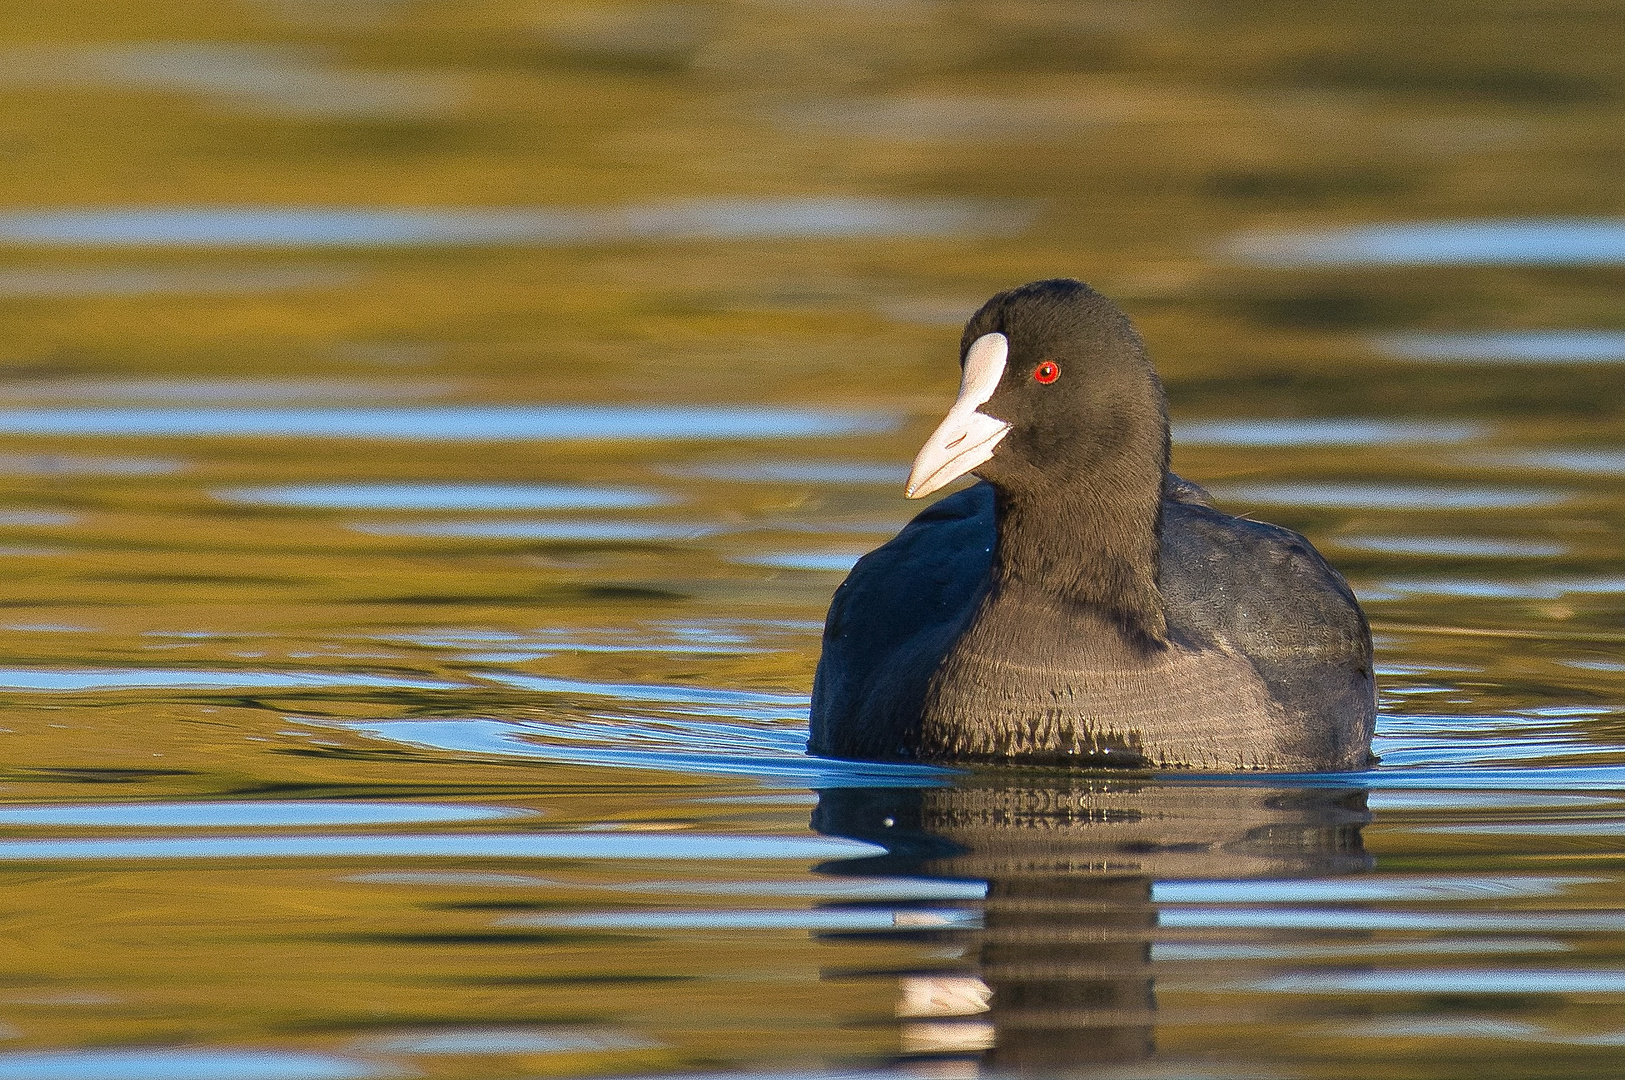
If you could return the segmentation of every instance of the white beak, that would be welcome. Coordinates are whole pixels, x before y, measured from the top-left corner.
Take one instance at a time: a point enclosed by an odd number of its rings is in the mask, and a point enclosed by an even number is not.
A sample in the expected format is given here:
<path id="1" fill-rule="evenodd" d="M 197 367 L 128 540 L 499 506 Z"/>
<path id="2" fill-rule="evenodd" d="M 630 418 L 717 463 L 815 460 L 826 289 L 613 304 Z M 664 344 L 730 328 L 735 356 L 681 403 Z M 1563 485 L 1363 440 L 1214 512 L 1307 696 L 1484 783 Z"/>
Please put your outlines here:
<path id="1" fill-rule="evenodd" d="M 977 411 L 993 394 L 1005 372 L 1008 352 L 1008 339 L 1001 333 L 990 333 L 978 338 L 968 350 L 959 394 L 944 420 L 928 439 L 915 459 L 905 493 L 907 498 L 920 498 L 934 492 L 987 461 L 998 444 L 1010 430 L 1010 424 Z"/>

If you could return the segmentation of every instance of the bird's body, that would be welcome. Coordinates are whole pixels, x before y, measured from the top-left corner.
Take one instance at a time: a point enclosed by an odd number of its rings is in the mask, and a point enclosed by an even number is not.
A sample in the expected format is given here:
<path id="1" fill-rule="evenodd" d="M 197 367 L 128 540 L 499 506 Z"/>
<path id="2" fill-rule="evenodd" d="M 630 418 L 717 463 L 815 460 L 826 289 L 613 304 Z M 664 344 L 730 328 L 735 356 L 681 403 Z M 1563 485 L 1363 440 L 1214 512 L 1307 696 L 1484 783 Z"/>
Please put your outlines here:
<path id="1" fill-rule="evenodd" d="M 1102 298 L 1076 282 L 1055 280 L 999 295 L 973 317 L 965 332 L 966 374 L 959 402 L 918 459 L 910 491 L 929 491 L 974 468 L 985 482 L 940 500 L 856 566 L 831 603 L 814 691 L 811 750 L 845 758 L 1312 772 L 1366 766 L 1375 712 L 1369 629 L 1350 588 L 1303 537 L 1288 530 L 1223 514 L 1196 488 L 1167 471 L 1167 423 L 1159 385 L 1127 320 Z"/>

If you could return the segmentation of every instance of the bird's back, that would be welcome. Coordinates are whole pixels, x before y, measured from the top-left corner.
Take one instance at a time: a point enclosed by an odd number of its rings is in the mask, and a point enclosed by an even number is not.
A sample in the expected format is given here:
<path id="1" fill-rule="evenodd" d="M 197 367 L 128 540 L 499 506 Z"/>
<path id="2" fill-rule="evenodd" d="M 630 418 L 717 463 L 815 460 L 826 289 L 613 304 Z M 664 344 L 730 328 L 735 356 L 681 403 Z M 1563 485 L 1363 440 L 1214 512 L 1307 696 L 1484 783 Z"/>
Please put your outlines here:
<path id="1" fill-rule="evenodd" d="M 1375 716 L 1369 630 L 1349 587 L 1304 538 L 1284 528 L 1232 517 L 1209 506 L 1202 490 L 1170 476 L 1164 499 L 1159 582 L 1169 623 L 1170 646 L 1182 659 L 1167 666 L 1168 677 L 1188 691 L 1192 658 L 1207 672 L 1229 667 L 1265 693 L 1228 722 L 1259 729 L 1233 732 L 1226 744 L 1248 747 L 1231 767 L 1347 769 L 1364 766 Z M 974 616 L 987 586 L 996 529 L 991 486 L 983 482 L 938 502 L 914 519 L 896 538 L 861 560 L 837 592 L 828 617 L 813 697 L 811 749 L 816 753 L 863 759 L 905 759 L 917 756 L 921 717 L 937 667 Z M 1170 717 L 1170 728 L 1202 732 L 1208 716 Z M 1223 723 L 1225 702 L 1213 701 L 1211 722 Z M 1150 759 L 1165 764 L 1189 764 L 1172 752 Z M 1169 695 L 1169 702 L 1188 699 L 1183 692 Z"/>
<path id="2" fill-rule="evenodd" d="M 1316 769 L 1364 768 L 1376 715 L 1370 631 L 1353 593 L 1341 575 L 1298 533 L 1270 524 L 1234 517 L 1211 507 L 1198 493 L 1172 491 L 1164 501 L 1159 582 L 1172 634 L 1208 647 L 1216 646 L 1250 660 L 1288 722 L 1282 731 L 1282 753 Z"/>

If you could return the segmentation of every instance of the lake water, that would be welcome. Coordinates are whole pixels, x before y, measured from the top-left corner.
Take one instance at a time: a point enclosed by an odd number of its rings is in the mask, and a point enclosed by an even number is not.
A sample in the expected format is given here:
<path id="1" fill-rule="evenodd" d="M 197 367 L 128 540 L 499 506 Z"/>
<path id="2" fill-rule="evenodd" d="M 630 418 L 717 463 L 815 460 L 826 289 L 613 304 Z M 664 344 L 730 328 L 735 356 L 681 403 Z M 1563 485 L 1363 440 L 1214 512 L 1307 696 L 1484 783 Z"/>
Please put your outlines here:
<path id="1" fill-rule="evenodd" d="M 1113 1078 L 1598 1078 L 1625 1075 L 1625 233 L 1619 5 L 813 2 L 621 3 L 413 0 L 13 5 L 0 30 L 0 762 L 0 1080 L 517 1080 L 538 1077 L 958 1078 L 1015 1073 Z M 909 460 L 953 396 L 958 325 L 994 290 L 1056 273 L 1089 279 L 1137 319 L 1170 392 L 1178 468 L 1232 509 L 1303 530 L 1349 577 L 1372 619 L 1381 673 L 1380 767 L 1336 776 L 1083 775 L 836 763 L 803 753 L 823 610 L 843 572 L 918 509 L 900 496 Z"/>

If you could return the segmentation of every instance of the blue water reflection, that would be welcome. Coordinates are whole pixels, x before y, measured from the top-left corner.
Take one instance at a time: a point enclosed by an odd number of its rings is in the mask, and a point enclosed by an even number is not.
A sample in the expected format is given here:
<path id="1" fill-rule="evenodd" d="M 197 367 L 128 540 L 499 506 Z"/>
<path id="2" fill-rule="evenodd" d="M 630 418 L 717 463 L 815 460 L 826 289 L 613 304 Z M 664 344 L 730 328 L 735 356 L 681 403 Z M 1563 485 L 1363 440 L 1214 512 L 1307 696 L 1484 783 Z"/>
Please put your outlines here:
<path id="1" fill-rule="evenodd" d="M 1176 422 L 1171 429 L 1175 445 L 1284 447 L 1345 446 L 1366 446 L 1390 444 L 1456 444 L 1482 438 L 1491 432 L 1489 425 L 1459 421 L 1408 421 L 1361 418 L 1258 418 Z"/>
<path id="2" fill-rule="evenodd" d="M 928 237 L 968 233 L 1017 231 L 1025 225 L 1030 212 L 1015 204 L 983 204 L 960 200 L 895 200 L 855 197 L 835 198 L 719 199 L 594 209 L 536 208 L 486 208 L 142 207 L 0 213 L 0 245 L 87 247 L 338 248 L 580 244 L 667 240 L 830 239 L 899 236 Z"/>
<path id="3" fill-rule="evenodd" d="M 1310 232 L 1242 236 L 1227 244 L 1225 254 L 1245 262 L 1276 267 L 1313 267 L 1471 265 L 1581 266 L 1625 264 L 1625 219 L 1496 219 L 1402 223 Z"/>
<path id="4" fill-rule="evenodd" d="M 276 487 L 227 489 L 215 492 L 216 498 L 256 505 L 324 509 L 421 510 L 538 510 L 642 508 L 666 505 L 674 501 L 673 497 L 649 489 L 539 484 L 410 483 L 294 484 Z"/>
<path id="5" fill-rule="evenodd" d="M 303 118 L 397 120 L 454 112 L 464 97 L 462 82 L 444 73 L 351 70 L 334 64 L 322 51 L 297 46 L 234 42 L 144 41 L 113 44 L 17 47 L 0 54 L 0 83 L 53 87 L 80 87 L 184 94 L 237 110 Z"/>
<path id="6" fill-rule="evenodd" d="M 176 837 L 116 839 L 0 840 L 0 862 L 205 859 L 353 858 L 624 859 L 721 860 L 811 860 L 861 857 L 883 851 L 878 846 L 845 839 L 802 836 L 724 835 L 619 832 L 615 833 L 516 833 L 328 836 Z"/>
<path id="7" fill-rule="evenodd" d="M 1215 484 L 1209 489 L 1215 498 L 1235 503 L 1254 503 L 1334 509 L 1453 510 L 1484 510 L 1534 508 L 1561 504 L 1571 497 L 1567 492 L 1549 489 L 1375 483 L 1371 482 L 1260 482 Z"/>
<path id="8" fill-rule="evenodd" d="M 712 909 L 608 911 L 556 914 L 529 914 L 509 916 L 499 920 L 499 925 L 610 930 L 671 930 L 768 931 L 772 930 L 827 931 L 882 930 L 900 925 L 895 911 L 882 908 L 776 909 Z M 937 918 L 931 925 L 952 926 L 980 926 L 979 913 L 964 911 L 955 912 L 937 908 L 931 911 Z"/>
<path id="9" fill-rule="evenodd" d="M 1368 805 L 1373 811 L 1458 809 L 1469 810 L 1487 810 L 1617 807 L 1620 800 L 1609 796 L 1570 794 L 1546 792 L 1488 790 L 1483 791 L 1373 791 L 1368 797 Z"/>
<path id="10" fill-rule="evenodd" d="M 585 712 L 581 717 L 517 722 L 479 718 L 355 721 L 333 724 L 356 734 L 457 755 L 511 757 L 612 768 L 639 768 L 691 774 L 750 777 L 766 785 L 796 788 L 933 786 L 952 782 L 953 771 L 932 766 L 823 759 L 806 755 L 806 726 L 764 721 L 754 724 L 705 719 L 707 713 L 728 716 L 729 710 L 666 706 L 667 715 L 632 719 L 607 712 Z M 662 708 L 661 703 L 651 703 L 650 712 Z"/>
<path id="11" fill-rule="evenodd" d="M 76 691 L 130 689 L 197 689 L 201 690 L 306 689 L 344 687 L 403 689 L 454 689 L 456 684 L 422 679 L 377 675 L 333 669 L 319 672 L 298 672 L 254 670 L 218 671 L 173 669 L 115 669 L 89 670 L 0 668 L 0 691 Z"/>
<path id="12" fill-rule="evenodd" d="M 477 521 L 455 521 L 382 523 L 357 523 L 350 526 L 355 531 L 371 535 L 463 539 L 518 540 L 593 543 L 623 543 L 676 542 L 703 538 L 719 531 L 716 527 L 701 524 L 603 521 L 527 520 Z"/>
<path id="13" fill-rule="evenodd" d="M 1515 332 L 1394 334 L 1374 338 L 1373 343 L 1379 350 L 1397 358 L 1416 361 L 1503 364 L 1576 364 L 1625 362 L 1625 332 L 1600 330 L 1540 330 Z"/>
<path id="14" fill-rule="evenodd" d="M 1365 957 L 1400 957 L 1422 955 L 1535 954 L 1569 953 L 1573 947 L 1556 939 L 1535 937 L 1490 937 L 1478 936 L 1451 938 L 1430 935 L 1424 938 L 1399 938 L 1371 941 L 1324 939 L 1320 942 L 1298 944 L 1230 942 L 1152 942 L 1151 953 L 1154 963 L 1210 963 L 1214 961 L 1257 961 Z"/>
<path id="15" fill-rule="evenodd" d="M 610 890 L 670 896 L 681 895 L 732 896 L 885 901 L 953 900 L 976 901 L 986 899 L 986 882 L 903 877 L 869 878 L 822 877 L 798 880 L 775 879 L 737 880 L 673 880 L 641 881 L 607 886 Z M 816 803 L 816 796 L 804 800 L 810 806 Z"/>
<path id="16" fill-rule="evenodd" d="M 823 623 L 809 620 L 732 618 L 724 620 L 669 621 L 657 620 L 639 622 L 630 630 L 619 627 L 541 627 L 527 633 L 468 627 L 433 628 L 381 635 L 377 640 L 386 643 L 400 642 L 456 650 L 505 646 L 543 653 L 634 653 L 747 655 L 794 649 L 810 634 L 818 632 Z M 782 695 L 787 700 L 806 700 L 789 695 Z"/>
<path id="17" fill-rule="evenodd" d="M 529 675 L 515 672 L 487 672 L 485 677 L 534 692 L 586 697 L 590 699 L 611 699 L 626 703 L 650 703 L 674 705 L 710 715 L 735 718 L 767 718 L 783 716 L 804 716 L 811 700 L 805 695 L 708 687 L 612 683 Z"/>
<path id="18" fill-rule="evenodd" d="M 1594 1032 L 1559 1030 L 1534 1023 L 1497 1017 L 1451 1017 L 1417 1018 L 1399 1017 L 1354 1024 L 1345 1030 L 1353 1035 L 1387 1040 L 1397 1038 L 1496 1039 L 1518 1042 L 1588 1047 L 1625 1047 L 1625 1030 Z"/>
<path id="19" fill-rule="evenodd" d="M 349 403 L 368 404 L 383 401 L 439 397 L 460 388 L 460 382 L 450 379 L 419 378 L 386 380 L 361 378 L 159 377 L 139 378 L 67 377 L 0 383 L 0 397 L 15 405 L 26 402 L 36 406 L 52 403 L 66 406 L 107 405 L 205 405 L 219 407 Z"/>
<path id="20" fill-rule="evenodd" d="M 1362 590 L 1362 595 L 1371 600 L 1416 596 L 1496 599 L 1554 599 L 1571 595 L 1608 595 L 1625 593 L 1625 574 L 1592 577 L 1551 578 L 1547 577 L 1520 581 L 1465 578 L 1412 578 L 1384 580 Z"/>
<path id="21" fill-rule="evenodd" d="M 404 824 L 502 819 L 524 815 L 528 812 L 510 808 L 449 803 L 391 803 L 379 802 L 266 801 L 239 802 L 100 803 L 57 806 L 0 806 L 0 826 L 115 828 L 258 828 Z"/>
<path id="22" fill-rule="evenodd" d="M 1469 876 L 1447 877 L 1377 877 L 1319 880 L 1157 881 L 1152 886 L 1153 899 L 1159 903 L 1227 903 L 1320 902 L 1335 903 L 1414 900 L 1487 899 L 1495 897 L 1552 896 L 1561 894 L 1577 886 L 1602 882 L 1608 879 L 1582 876 L 1557 877 L 1532 875 L 1501 877 Z"/>
<path id="23" fill-rule="evenodd" d="M 902 486 L 910 473 L 908 464 L 887 464 L 860 462 L 837 462 L 764 460 L 760 461 L 725 463 L 711 463 L 668 466 L 660 470 L 671 476 L 767 483 L 849 484 L 853 485 Z"/>
<path id="24" fill-rule="evenodd" d="M 1613 791 L 1625 788 L 1625 764 L 1579 765 L 1548 765 L 1539 763 L 1539 751 L 1528 752 L 1526 742 L 1512 737 L 1499 746 L 1501 754 L 1479 756 L 1473 752 L 1468 732 L 1460 739 L 1440 739 L 1432 762 L 1404 765 L 1393 746 L 1378 746 L 1385 767 L 1361 773 L 1315 775 L 1314 784 L 1329 787 L 1357 787 L 1375 791 L 1414 789 L 1435 793 L 1487 791 Z M 1528 765 L 1507 764 L 1526 760 Z M 1583 747 L 1578 741 L 1571 750 Z M 1426 720 L 1445 720 L 1429 716 Z"/>
<path id="25" fill-rule="evenodd" d="M 1532 469 L 1546 469 L 1557 471 L 1608 476 L 1625 476 L 1625 451 L 1605 448 L 1554 448 L 1548 449 L 1486 453 L 1473 455 L 1474 460 L 1487 465 Z"/>
<path id="26" fill-rule="evenodd" d="M 1545 558 L 1559 556 L 1568 553 L 1568 546 L 1554 541 L 1465 537 L 1391 535 L 1387 536 L 1339 536 L 1329 542 L 1338 547 L 1388 554 L 1449 557 L 1496 558 Z"/>
<path id="27" fill-rule="evenodd" d="M 1591 932 L 1615 932 L 1625 929 L 1625 911 L 1611 910 L 1559 912 L 1547 911 L 1422 910 L 1334 907 L 1206 907 L 1170 905 L 1160 910 L 1159 925 L 1168 929 L 1277 929 L 1367 931 L 1440 931 L 1556 933 Z"/>
<path id="28" fill-rule="evenodd" d="M 1247 984 L 1247 989 L 1264 992 L 1324 994 L 1391 993 L 1420 994 L 1625 994 L 1625 970 L 1587 969 L 1548 970 L 1512 968 L 1501 970 L 1457 969 L 1431 969 L 1384 971 L 1317 971 L 1285 974 Z"/>
<path id="29" fill-rule="evenodd" d="M 863 553 L 831 552 L 769 552 L 755 555 L 733 557 L 729 560 L 738 564 L 772 568 L 843 574 L 851 570 Z"/>
<path id="30" fill-rule="evenodd" d="M 544 1053 L 572 1053 L 618 1051 L 650 1048 L 660 1044 L 617 1031 L 562 1028 L 467 1028 L 408 1032 L 366 1040 L 365 1048 L 376 1053 L 423 1055 L 510 1055 Z"/>
<path id="31" fill-rule="evenodd" d="M 275 437 L 469 442 L 558 441 L 716 441 L 824 437 L 884 433 L 899 427 L 901 419 L 889 413 L 757 407 L 563 405 L 559 406 L 461 406 L 328 409 L 280 408 L 205 409 L 199 408 L 118 409 L 110 408 L 0 409 L 0 434 L 53 436 L 238 437 Z"/>
<path id="32" fill-rule="evenodd" d="M 0 1080 L 361 1080 L 365 1078 L 400 1076 L 402 1070 L 385 1064 L 323 1054 L 275 1050 L 138 1047 L 0 1053 Z"/>

